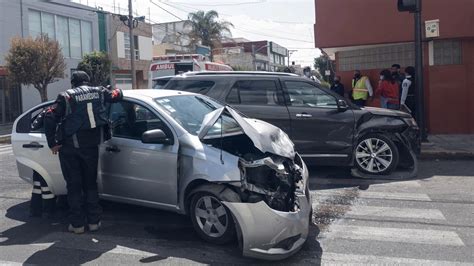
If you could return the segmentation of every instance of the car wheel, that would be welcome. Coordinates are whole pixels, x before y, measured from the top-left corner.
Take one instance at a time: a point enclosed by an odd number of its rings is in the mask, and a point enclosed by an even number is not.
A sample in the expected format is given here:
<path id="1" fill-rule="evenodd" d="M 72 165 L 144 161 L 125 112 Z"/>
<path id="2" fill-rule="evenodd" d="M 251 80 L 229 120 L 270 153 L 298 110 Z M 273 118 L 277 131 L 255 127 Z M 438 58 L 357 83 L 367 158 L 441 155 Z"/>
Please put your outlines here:
<path id="1" fill-rule="evenodd" d="M 190 215 L 195 230 L 201 238 L 209 242 L 217 244 L 223 244 L 232 240 L 235 234 L 235 227 L 232 215 L 228 209 L 223 204 L 219 198 L 213 194 L 208 192 L 199 192 L 192 197 L 190 208 Z"/>
<path id="2" fill-rule="evenodd" d="M 358 141 L 355 151 L 355 163 L 357 168 L 364 173 L 381 175 L 389 173 L 397 167 L 399 159 L 398 149 L 392 140 L 381 134 L 368 134 Z"/>

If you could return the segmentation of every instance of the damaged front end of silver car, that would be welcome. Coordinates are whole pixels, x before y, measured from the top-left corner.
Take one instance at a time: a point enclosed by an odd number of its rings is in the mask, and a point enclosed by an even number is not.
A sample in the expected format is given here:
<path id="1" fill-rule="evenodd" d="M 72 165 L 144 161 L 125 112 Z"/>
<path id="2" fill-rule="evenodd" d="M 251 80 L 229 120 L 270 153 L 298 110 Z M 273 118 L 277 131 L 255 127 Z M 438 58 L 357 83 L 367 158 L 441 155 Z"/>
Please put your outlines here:
<path id="1" fill-rule="evenodd" d="M 202 142 L 227 153 L 238 157 L 237 164 L 240 174 L 240 182 L 228 182 L 239 197 L 240 201 L 221 201 L 232 212 L 237 229 L 240 243 L 244 256 L 273 260 L 283 259 L 297 252 L 302 246 L 306 239 L 310 220 L 311 206 L 309 191 L 307 186 L 308 178 L 308 171 L 302 159 L 294 150 L 293 144 L 285 133 L 277 127 L 259 120 L 244 118 L 232 109 L 227 107 L 223 107 L 209 114 L 204 120 L 199 136 Z M 233 117 L 242 130 L 241 133 L 205 139 L 207 131 L 219 118 L 223 114 Z"/>

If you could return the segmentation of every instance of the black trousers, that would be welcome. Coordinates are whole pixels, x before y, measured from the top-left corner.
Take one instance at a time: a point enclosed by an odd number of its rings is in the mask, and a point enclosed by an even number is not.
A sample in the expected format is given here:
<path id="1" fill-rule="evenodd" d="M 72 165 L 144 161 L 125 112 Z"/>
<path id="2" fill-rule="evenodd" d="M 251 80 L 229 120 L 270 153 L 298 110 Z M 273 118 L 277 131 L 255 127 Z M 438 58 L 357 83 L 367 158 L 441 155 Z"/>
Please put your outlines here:
<path id="1" fill-rule="evenodd" d="M 362 99 L 356 99 L 358 100 L 353 100 L 353 103 L 360 107 L 364 107 L 366 102 L 366 100 Z"/>
<path id="2" fill-rule="evenodd" d="M 102 210 L 99 201 L 97 183 L 98 159 L 98 147 L 86 148 L 75 148 L 69 145 L 64 145 L 59 152 L 59 156 L 61 167 L 67 186 L 68 193 L 67 197 L 70 210 L 70 222 L 73 227 L 81 227 L 87 224 L 96 224 L 100 221 Z"/>

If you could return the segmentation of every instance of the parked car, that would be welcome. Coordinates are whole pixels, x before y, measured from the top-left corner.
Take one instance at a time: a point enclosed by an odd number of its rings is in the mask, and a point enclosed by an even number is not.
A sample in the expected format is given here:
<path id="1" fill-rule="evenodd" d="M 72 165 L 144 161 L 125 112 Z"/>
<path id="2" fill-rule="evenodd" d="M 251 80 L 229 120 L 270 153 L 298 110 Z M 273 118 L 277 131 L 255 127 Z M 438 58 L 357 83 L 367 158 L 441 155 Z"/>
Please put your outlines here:
<path id="1" fill-rule="evenodd" d="M 416 154 L 419 150 L 418 127 L 414 119 L 408 114 L 403 112 L 377 108 L 359 108 L 346 99 L 324 88 L 308 79 L 289 73 L 255 72 L 236 72 L 192 72 L 174 77 L 165 85 L 164 89 L 187 91 L 204 94 L 231 106 L 248 116 L 266 121 L 280 128 L 287 133 L 295 144 L 296 149 L 308 164 L 314 164 L 340 166 L 356 166 L 358 170 L 365 174 L 388 174 L 399 166 L 416 170 Z"/>
<path id="2" fill-rule="evenodd" d="M 294 150 L 293 144 L 283 131 L 269 123 L 244 117 L 230 107 L 221 105 L 208 97 L 192 93 L 164 90 L 124 90 L 124 100 L 110 105 L 109 116 L 112 127 L 112 138 L 101 144 L 99 150 L 100 160 L 98 182 L 100 196 L 104 199 L 162 209 L 189 215 L 198 235 L 208 241 L 221 244 L 232 240 L 237 235 L 244 255 L 264 259 L 279 259 L 286 258 L 300 249 L 307 238 L 311 209 L 311 202 L 308 185 L 308 171 L 304 162 Z M 13 125 L 12 143 L 20 178 L 32 182 L 33 172 L 40 173 L 55 195 L 62 195 L 67 193 L 58 158 L 49 151 L 43 130 L 31 131 L 31 123 L 36 115 L 53 103 L 49 102 L 38 105 L 20 116 Z"/>
<path id="3" fill-rule="evenodd" d="M 161 89 L 175 76 L 167 76 L 163 77 L 153 78 L 151 88 L 156 89 Z"/>

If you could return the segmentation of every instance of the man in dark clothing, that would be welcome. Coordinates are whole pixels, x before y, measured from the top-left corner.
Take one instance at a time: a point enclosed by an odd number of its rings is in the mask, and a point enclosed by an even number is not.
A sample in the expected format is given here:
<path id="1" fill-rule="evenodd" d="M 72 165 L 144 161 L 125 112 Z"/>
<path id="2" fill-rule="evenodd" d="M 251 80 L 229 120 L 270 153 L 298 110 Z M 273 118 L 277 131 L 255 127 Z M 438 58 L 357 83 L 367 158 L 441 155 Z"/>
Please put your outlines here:
<path id="1" fill-rule="evenodd" d="M 400 71 L 401 67 L 399 64 L 393 64 L 391 67 L 391 72 L 393 79 L 401 85 L 405 77 Z"/>
<path id="2" fill-rule="evenodd" d="M 334 92 L 344 97 L 345 89 L 344 90 L 344 86 L 341 82 L 340 84 L 341 77 L 340 76 L 336 76 L 334 79 L 334 82 L 330 89 Z"/>
<path id="3" fill-rule="evenodd" d="M 77 71 L 72 74 L 71 82 L 73 88 L 59 94 L 54 105 L 47 111 L 44 120 L 45 131 L 49 147 L 51 148 L 53 154 L 59 154 L 60 165 L 67 185 L 68 195 L 68 202 L 70 209 L 70 223 L 68 230 L 75 233 L 83 233 L 86 222 L 91 232 L 99 229 L 102 210 L 99 201 L 97 183 L 98 151 L 98 146 L 104 138 L 111 137 L 103 135 L 109 133 L 108 128 L 106 108 L 105 103 L 116 102 L 122 99 L 122 93 L 119 89 L 109 90 L 102 87 L 88 87 L 89 77 L 85 72 Z"/>
<path id="4" fill-rule="evenodd" d="M 401 104 L 401 109 L 411 113 L 411 115 L 415 118 L 416 118 L 416 114 L 415 89 L 415 68 L 411 66 L 405 68 L 406 77 L 402 84 L 402 88 L 400 104 Z"/>

